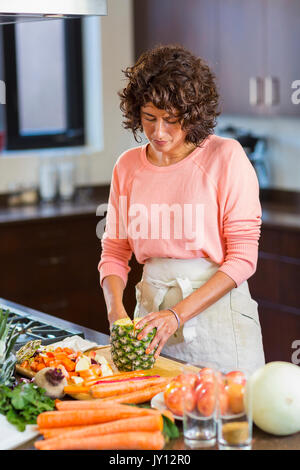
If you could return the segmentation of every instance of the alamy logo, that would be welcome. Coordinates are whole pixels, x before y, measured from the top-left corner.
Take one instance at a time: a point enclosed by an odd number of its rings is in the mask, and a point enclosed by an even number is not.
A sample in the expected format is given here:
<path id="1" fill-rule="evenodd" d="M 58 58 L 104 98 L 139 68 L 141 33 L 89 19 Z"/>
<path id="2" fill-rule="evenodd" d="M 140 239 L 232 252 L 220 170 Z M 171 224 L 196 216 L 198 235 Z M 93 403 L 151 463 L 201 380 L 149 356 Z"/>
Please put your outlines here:
<path id="1" fill-rule="evenodd" d="M 185 240 L 185 250 L 200 250 L 204 244 L 204 204 L 199 203 L 195 204 L 188 203 L 182 204 L 175 203 L 171 205 L 164 203 L 159 204 L 153 203 L 148 206 L 140 203 L 134 203 L 127 207 L 127 196 L 120 196 L 119 201 L 118 210 L 111 204 L 102 204 L 98 206 L 96 216 L 104 216 L 106 211 L 108 216 L 103 218 L 97 225 L 96 231 L 98 238 L 102 238 L 105 231 L 105 237 L 113 239 L 126 239 L 129 237 L 134 240 L 142 239 L 147 240 Z"/>
<path id="2" fill-rule="evenodd" d="M 296 90 L 292 93 L 291 99 L 293 104 L 300 104 L 300 80 L 296 80 L 292 83 L 291 87 Z"/>
<path id="3" fill-rule="evenodd" d="M 292 363 L 296 365 L 300 365 L 300 340 L 294 340 L 292 344 L 292 349 L 296 349 L 295 350 L 292 355 L 291 360 Z"/>
<path id="4" fill-rule="evenodd" d="M 0 104 L 6 104 L 6 86 L 4 81 L 2 80 L 0 80 Z"/>

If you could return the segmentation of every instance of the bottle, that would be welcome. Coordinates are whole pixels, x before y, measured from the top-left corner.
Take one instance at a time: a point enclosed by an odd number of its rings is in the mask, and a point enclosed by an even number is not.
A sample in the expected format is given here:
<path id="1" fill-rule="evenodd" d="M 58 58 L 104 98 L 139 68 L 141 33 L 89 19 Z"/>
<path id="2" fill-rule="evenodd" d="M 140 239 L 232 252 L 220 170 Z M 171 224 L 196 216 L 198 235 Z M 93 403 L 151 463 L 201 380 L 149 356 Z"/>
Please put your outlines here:
<path id="1" fill-rule="evenodd" d="M 45 202 L 49 202 L 54 200 L 56 196 L 57 192 L 57 172 L 55 164 L 47 160 L 40 165 L 39 174 L 39 188 L 41 200 Z"/>
<path id="2" fill-rule="evenodd" d="M 74 194 L 74 184 L 75 170 L 74 163 L 70 161 L 61 162 L 58 166 L 58 171 L 59 181 L 58 185 L 59 191 L 59 195 L 62 200 L 71 200 Z"/>

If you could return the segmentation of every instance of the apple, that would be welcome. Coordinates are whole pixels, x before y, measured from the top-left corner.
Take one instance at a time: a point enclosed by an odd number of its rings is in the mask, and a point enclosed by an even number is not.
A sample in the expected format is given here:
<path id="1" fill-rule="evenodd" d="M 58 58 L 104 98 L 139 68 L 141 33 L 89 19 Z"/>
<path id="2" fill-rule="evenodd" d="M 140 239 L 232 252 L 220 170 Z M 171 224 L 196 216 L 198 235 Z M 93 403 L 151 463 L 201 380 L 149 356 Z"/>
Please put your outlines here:
<path id="1" fill-rule="evenodd" d="M 84 370 L 88 370 L 90 367 L 91 363 L 90 359 L 86 356 L 81 356 L 83 357 L 80 357 L 76 364 L 75 369 L 76 372 L 79 372 Z"/>
<path id="2" fill-rule="evenodd" d="M 202 368 L 198 374 L 197 379 L 197 385 L 202 384 L 200 383 L 208 382 L 214 384 L 215 382 L 215 375 L 213 370 L 209 368 Z"/>
<path id="3" fill-rule="evenodd" d="M 243 384 L 231 382 L 226 387 L 226 389 L 228 397 L 228 403 L 230 411 L 235 414 L 240 413 L 244 411 L 244 399 L 245 385 Z"/>
<path id="4" fill-rule="evenodd" d="M 224 416 L 228 412 L 229 404 L 229 399 L 227 391 L 223 382 L 219 382 L 218 385 L 218 396 L 219 410 L 221 415 Z"/>
<path id="5" fill-rule="evenodd" d="M 164 394 L 164 399 L 167 406 L 174 414 L 179 416 L 183 416 L 184 406 L 188 411 L 192 411 L 196 405 L 196 396 L 194 391 L 192 387 L 188 384 L 184 384 L 183 382 L 174 380 L 167 385 Z"/>
<path id="6" fill-rule="evenodd" d="M 194 388 L 197 382 L 197 374 L 191 373 L 188 374 L 181 374 L 174 378 L 174 379 L 176 382 L 180 382 L 183 384 L 188 385 Z"/>
<path id="7" fill-rule="evenodd" d="M 196 389 L 197 408 L 200 414 L 207 417 L 212 415 L 214 411 L 215 407 L 215 388 L 214 383 L 207 381 L 199 384 Z"/>
<path id="8" fill-rule="evenodd" d="M 226 380 L 228 384 L 233 383 L 245 385 L 246 383 L 246 378 L 244 373 L 240 371 L 232 371 L 228 373 L 227 373 L 225 377 Z"/>

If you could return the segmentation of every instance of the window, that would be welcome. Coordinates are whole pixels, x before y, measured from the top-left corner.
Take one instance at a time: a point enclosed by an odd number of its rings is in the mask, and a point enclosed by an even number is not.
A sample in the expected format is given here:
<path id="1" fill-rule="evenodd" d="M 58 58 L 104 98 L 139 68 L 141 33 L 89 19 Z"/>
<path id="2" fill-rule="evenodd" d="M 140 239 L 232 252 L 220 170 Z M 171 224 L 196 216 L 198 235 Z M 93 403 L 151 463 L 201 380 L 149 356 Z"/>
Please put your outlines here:
<path id="1" fill-rule="evenodd" d="M 6 149 L 11 150 L 84 145 L 83 90 L 82 49 L 81 19 L 67 20 L 53 20 L 19 23 L 15 25 L 6 25 L 2 27 L 3 37 L 3 48 L 4 72 L 6 87 Z"/>

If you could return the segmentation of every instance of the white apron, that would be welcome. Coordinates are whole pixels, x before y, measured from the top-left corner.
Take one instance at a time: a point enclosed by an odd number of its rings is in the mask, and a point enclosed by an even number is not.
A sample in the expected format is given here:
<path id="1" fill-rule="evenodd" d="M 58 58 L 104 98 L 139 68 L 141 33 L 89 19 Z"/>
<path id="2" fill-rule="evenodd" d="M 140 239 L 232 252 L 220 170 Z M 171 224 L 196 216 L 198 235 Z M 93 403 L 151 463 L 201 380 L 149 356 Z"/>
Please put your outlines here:
<path id="1" fill-rule="evenodd" d="M 235 288 L 212 305 L 196 316 L 185 323 L 168 341 L 163 349 L 162 353 L 175 358 L 199 365 L 212 363 L 220 370 L 226 372 L 238 369 L 251 373 L 265 363 L 261 331 L 258 314 L 257 302 L 252 299 L 249 290 L 247 280 Z M 219 266 L 207 258 L 180 259 L 170 258 L 151 258 L 144 265 L 142 279 L 136 286 L 136 298 L 137 302 L 133 318 L 141 317 L 151 312 L 162 310 L 175 305 L 200 287 L 218 270 Z"/>

